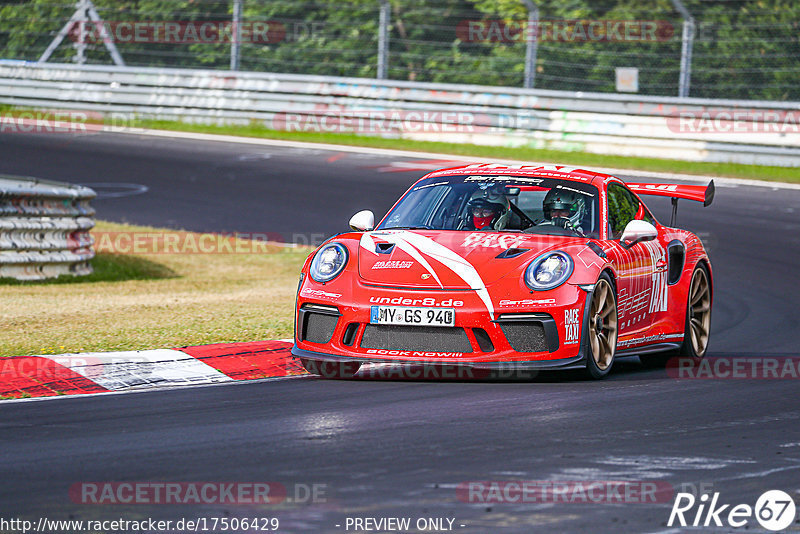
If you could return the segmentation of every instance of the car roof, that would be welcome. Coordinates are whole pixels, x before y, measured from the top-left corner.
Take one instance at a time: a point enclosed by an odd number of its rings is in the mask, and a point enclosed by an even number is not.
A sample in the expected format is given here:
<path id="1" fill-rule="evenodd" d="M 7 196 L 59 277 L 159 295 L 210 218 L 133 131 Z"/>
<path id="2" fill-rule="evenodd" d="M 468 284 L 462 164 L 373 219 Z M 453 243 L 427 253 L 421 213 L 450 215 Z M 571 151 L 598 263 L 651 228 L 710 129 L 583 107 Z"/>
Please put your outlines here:
<path id="1" fill-rule="evenodd" d="M 471 175 L 475 174 L 519 176 L 532 177 L 555 178 L 593 184 L 597 186 L 603 185 L 610 180 L 621 181 L 618 177 L 585 169 L 559 165 L 511 165 L 487 162 L 489 163 L 477 163 L 437 170 L 423 176 L 421 180 L 438 177 Z"/>

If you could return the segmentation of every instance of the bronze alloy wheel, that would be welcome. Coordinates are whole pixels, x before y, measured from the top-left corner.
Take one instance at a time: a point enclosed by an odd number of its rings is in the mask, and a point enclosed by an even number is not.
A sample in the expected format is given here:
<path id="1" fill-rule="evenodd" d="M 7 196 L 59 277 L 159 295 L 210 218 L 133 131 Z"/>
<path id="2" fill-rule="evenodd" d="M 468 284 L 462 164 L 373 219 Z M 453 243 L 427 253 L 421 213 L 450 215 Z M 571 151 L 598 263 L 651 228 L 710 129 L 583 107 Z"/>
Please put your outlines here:
<path id="1" fill-rule="evenodd" d="M 656 354 L 640 355 L 640 360 L 645 367 L 652 368 L 662 368 L 667 365 L 670 358 L 677 357 L 688 358 L 696 362 L 704 356 L 708 347 L 711 317 L 711 287 L 709 273 L 703 265 L 698 265 L 694 270 L 689 284 L 687 304 L 685 315 L 684 339 L 679 349 L 672 351 Z"/>
<path id="2" fill-rule="evenodd" d="M 705 353 L 709 339 L 711 306 L 711 298 L 710 287 L 705 269 L 697 268 L 693 275 L 690 286 L 689 309 L 689 322 L 690 330 L 689 334 L 694 352 L 698 357 L 702 357 Z"/>
<path id="3" fill-rule="evenodd" d="M 593 359 L 599 370 L 604 371 L 612 364 L 616 348 L 618 330 L 617 325 L 617 308 L 613 289 L 608 281 L 601 277 L 595 286 L 591 307 L 589 330 L 589 337 Z"/>

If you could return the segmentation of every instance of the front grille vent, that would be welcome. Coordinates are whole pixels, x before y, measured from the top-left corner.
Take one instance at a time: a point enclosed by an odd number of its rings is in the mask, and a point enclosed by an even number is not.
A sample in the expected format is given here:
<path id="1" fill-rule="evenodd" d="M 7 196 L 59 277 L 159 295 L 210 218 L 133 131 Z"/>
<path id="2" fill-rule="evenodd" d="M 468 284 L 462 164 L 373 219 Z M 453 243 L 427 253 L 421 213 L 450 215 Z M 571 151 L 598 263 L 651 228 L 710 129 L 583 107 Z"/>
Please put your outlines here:
<path id="1" fill-rule="evenodd" d="M 331 340 L 338 318 L 334 316 L 314 313 L 308 313 L 305 331 L 305 340 L 314 343 L 327 343 Z"/>
<path id="2" fill-rule="evenodd" d="M 548 351 L 548 345 L 543 325 L 539 322 L 502 322 L 500 325 L 502 330 L 513 349 L 518 352 L 541 352 Z"/>
<path id="3" fill-rule="evenodd" d="M 480 328 L 474 328 L 472 330 L 480 349 L 483 352 L 494 352 L 494 346 L 489 335 L 484 329 Z"/>
<path id="4" fill-rule="evenodd" d="M 359 323 L 350 323 L 347 327 L 344 334 L 342 339 L 342 343 L 346 346 L 351 346 L 354 344 L 357 332 L 359 327 Z"/>
<path id="5" fill-rule="evenodd" d="M 444 352 L 451 352 L 472 353 L 472 347 L 463 328 L 401 326 L 389 325 L 377 325 L 367 324 L 361 342 L 361 348 L 413 351 Z"/>
<path id="6" fill-rule="evenodd" d="M 331 339 L 339 318 L 340 314 L 336 307 L 316 304 L 304 304 L 300 310 L 301 332 L 301 341 L 308 341 L 314 343 L 328 343 Z"/>

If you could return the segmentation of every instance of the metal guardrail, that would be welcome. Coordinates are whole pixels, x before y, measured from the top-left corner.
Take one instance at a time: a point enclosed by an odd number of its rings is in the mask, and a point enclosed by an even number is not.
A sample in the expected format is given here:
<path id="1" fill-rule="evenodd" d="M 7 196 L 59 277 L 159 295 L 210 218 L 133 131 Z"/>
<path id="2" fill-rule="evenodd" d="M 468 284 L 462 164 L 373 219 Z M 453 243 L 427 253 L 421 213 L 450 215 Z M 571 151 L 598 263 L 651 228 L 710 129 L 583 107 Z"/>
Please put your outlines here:
<path id="1" fill-rule="evenodd" d="M 95 225 L 93 217 L 95 213 L 89 202 L 96 196 L 94 191 L 86 187 L 28 178 L 0 175 L 0 277 L 22 280 L 38 280 L 65 275 L 84 276 L 93 272 L 89 262 L 95 255 L 92 246 L 94 241 L 89 232 Z"/>
<path id="2" fill-rule="evenodd" d="M 115 115 L 118 119 L 117 129 L 124 129 L 128 116 L 192 122 L 245 124 L 256 121 L 277 129 L 286 129 L 288 116 L 299 118 L 400 113 L 402 124 L 376 133 L 388 137 L 480 144 L 494 146 L 518 146 L 608 154 L 767 165 L 800 166 L 800 128 L 780 130 L 787 116 L 796 120 L 800 104 L 793 102 L 768 102 L 652 97 L 615 94 L 570 92 L 281 74 L 199 70 L 36 64 L 0 60 L 0 104 L 37 108 L 85 110 Z M 700 131 L 681 131 L 679 120 L 680 113 L 705 114 L 711 116 L 713 128 Z M 742 112 L 757 117 L 750 130 L 736 132 L 734 119 L 725 120 L 720 113 Z M 441 124 L 454 124 L 459 128 L 443 128 Z"/>

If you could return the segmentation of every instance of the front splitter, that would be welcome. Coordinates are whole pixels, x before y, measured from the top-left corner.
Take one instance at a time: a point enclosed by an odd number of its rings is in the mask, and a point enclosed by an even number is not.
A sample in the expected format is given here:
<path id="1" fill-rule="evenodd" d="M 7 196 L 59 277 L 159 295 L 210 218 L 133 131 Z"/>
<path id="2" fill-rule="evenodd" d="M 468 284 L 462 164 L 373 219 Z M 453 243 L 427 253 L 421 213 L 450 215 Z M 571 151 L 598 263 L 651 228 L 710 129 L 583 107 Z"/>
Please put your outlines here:
<path id="1" fill-rule="evenodd" d="M 449 366 L 460 366 L 483 370 L 502 371 L 556 370 L 585 369 L 585 358 L 583 351 L 574 357 L 561 359 L 545 360 L 511 361 L 489 362 L 454 360 L 423 360 L 376 358 L 369 358 L 334 355 L 301 349 L 295 344 L 290 352 L 294 358 L 323 362 L 344 363 L 348 362 L 355 363 L 380 363 Z"/>

